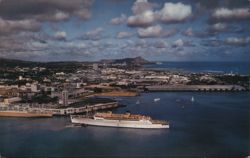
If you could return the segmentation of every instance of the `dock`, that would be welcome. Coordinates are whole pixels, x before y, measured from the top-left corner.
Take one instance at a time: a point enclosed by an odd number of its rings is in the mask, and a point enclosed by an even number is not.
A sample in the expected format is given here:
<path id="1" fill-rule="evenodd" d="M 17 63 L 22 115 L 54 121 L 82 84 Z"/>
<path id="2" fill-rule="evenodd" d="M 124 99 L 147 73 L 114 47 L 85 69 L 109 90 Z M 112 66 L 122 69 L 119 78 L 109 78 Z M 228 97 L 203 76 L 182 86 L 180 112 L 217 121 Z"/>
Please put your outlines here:
<path id="1" fill-rule="evenodd" d="M 102 103 L 101 103 L 90 105 L 85 105 L 77 107 L 65 107 L 53 109 L 54 108 L 48 109 L 42 109 L 46 112 L 50 112 L 54 115 L 60 115 L 58 116 L 62 115 L 60 116 L 66 115 L 77 114 L 89 112 L 93 112 L 99 110 L 109 109 L 119 107 L 118 102 L 114 101 L 116 102 Z"/>
<path id="2" fill-rule="evenodd" d="M 247 89 L 241 86 L 237 85 L 157 85 L 155 86 L 147 86 L 145 87 L 146 91 L 154 92 L 155 91 L 199 91 L 216 92 L 237 91 L 246 91 Z"/>
<path id="3" fill-rule="evenodd" d="M 42 114 L 51 114 L 51 116 L 64 116 L 73 114 L 77 114 L 89 112 L 93 112 L 99 110 L 109 109 L 118 107 L 119 106 L 117 101 L 112 101 L 114 102 L 101 103 L 91 104 L 87 104 L 75 106 L 62 107 L 58 108 L 40 107 L 32 107 L 20 104 L 16 105 L 6 106 L 0 106 L 0 113 L 2 116 L 1 112 L 4 112 L 4 116 L 8 116 L 8 113 L 5 112 L 14 112 L 20 115 L 19 113 L 22 112 L 29 112 L 34 113 L 33 115 L 37 114 L 35 113 Z"/>

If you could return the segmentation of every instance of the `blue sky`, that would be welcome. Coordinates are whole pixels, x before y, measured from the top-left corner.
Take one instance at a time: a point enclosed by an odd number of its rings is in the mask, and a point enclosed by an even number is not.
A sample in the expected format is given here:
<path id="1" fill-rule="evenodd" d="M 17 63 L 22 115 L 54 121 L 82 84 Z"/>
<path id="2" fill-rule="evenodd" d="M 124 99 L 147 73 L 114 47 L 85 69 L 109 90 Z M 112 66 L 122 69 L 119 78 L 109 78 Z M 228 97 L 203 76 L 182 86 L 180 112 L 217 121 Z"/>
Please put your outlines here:
<path id="1" fill-rule="evenodd" d="M 102 59 L 132 57 L 141 56 L 149 60 L 172 61 L 250 61 L 250 14 L 249 7 L 250 2 L 247 0 L 213 0 L 209 1 L 203 0 L 139 0 L 135 1 L 129 0 L 24 0 L 21 3 L 17 0 L 0 0 L 0 57 L 7 58 L 42 61 L 55 61 L 66 60 L 89 61 L 98 60 Z"/>

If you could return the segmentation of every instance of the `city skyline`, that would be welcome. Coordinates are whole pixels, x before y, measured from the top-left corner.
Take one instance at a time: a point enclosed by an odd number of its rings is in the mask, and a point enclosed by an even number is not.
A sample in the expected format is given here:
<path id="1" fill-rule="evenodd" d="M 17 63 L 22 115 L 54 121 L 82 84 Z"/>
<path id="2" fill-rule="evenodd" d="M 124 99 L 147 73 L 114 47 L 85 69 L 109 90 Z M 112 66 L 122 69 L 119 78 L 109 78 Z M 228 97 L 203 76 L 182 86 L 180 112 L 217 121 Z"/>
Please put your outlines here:
<path id="1" fill-rule="evenodd" d="M 210 2 L 194 0 L 190 0 L 186 1 L 182 0 L 175 1 L 145 0 L 129 1 L 121 0 L 107 0 L 103 1 L 81 0 L 68 1 L 60 0 L 41 0 L 37 1 L 29 0 L 25 0 L 21 3 L 16 0 L 0 0 L 0 57 L 5 58 L 9 58 L 39 61 L 59 61 L 63 60 L 92 61 L 103 59 L 134 57 L 141 56 L 149 60 L 172 61 L 250 61 L 250 31 L 249 27 L 250 22 L 249 1 L 245 0 L 234 1 L 232 0 L 214 0 Z"/>

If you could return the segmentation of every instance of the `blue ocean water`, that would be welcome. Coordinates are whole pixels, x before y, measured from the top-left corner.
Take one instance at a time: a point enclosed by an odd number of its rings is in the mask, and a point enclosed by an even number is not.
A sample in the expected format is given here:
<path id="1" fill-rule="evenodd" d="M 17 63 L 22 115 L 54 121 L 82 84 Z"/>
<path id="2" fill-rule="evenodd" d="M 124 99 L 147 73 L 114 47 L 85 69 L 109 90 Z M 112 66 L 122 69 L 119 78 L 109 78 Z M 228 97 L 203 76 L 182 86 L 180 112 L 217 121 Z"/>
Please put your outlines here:
<path id="1" fill-rule="evenodd" d="M 161 64 L 151 64 L 144 66 L 147 68 L 159 69 L 178 70 L 192 72 L 213 72 L 230 73 L 234 73 L 246 75 L 250 75 L 250 62 L 161 62 Z"/>
<path id="2" fill-rule="evenodd" d="M 29 157 L 98 157 L 102 158 L 119 157 L 144 157 L 148 158 L 169 157 L 225 157 L 244 158 L 250 155 L 250 92 L 224 93 L 214 93 L 204 92 L 200 93 L 194 92 L 176 92 L 160 93 L 145 93 L 136 97 L 122 97 L 118 99 L 128 106 L 112 110 L 118 113 L 128 111 L 132 113 L 137 113 L 149 115 L 157 119 L 170 120 L 170 129 L 151 130 L 118 128 L 92 127 L 71 127 L 69 117 L 59 117 L 43 119 L 0 118 L 0 154 L 8 158 Z M 160 98 L 160 102 L 153 102 L 154 98 Z M 194 103 L 190 100 L 194 96 Z M 135 104 L 139 100 L 141 104 Z"/>

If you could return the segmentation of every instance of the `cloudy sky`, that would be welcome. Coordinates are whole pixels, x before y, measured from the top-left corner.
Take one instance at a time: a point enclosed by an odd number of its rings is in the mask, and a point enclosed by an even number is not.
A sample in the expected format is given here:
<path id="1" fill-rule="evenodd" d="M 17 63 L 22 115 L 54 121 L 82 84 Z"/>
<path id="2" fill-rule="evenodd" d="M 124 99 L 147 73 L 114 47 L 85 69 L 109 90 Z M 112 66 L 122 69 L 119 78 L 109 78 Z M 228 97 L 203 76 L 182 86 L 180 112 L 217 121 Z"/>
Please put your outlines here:
<path id="1" fill-rule="evenodd" d="M 140 56 L 150 60 L 171 61 L 250 61 L 250 0 L 244 0 L 146 0 L 41 0 L 0 0 L 0 57 L 7 58 L 42 61 L 74 60 L 83 61 L 113 58 L 133 57 Z"/>

